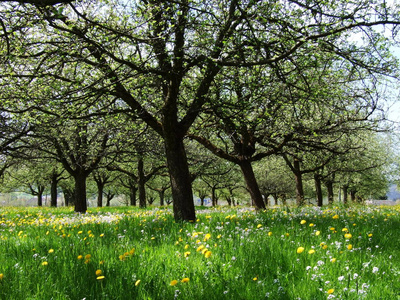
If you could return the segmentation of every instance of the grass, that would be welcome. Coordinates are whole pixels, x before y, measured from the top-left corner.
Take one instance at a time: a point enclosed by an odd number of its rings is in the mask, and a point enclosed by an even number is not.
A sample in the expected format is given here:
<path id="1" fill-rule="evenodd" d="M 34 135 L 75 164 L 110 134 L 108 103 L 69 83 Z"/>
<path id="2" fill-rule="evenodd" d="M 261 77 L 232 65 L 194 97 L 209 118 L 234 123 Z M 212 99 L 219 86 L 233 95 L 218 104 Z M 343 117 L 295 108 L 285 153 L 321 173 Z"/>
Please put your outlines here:
<path id="1" fill-rule="evenodd" d="M 77 215 L 69 208 L 0 208 L 0 299 L 219 299 L 400 299 L 400 241 L 398 237 L 400 221 L 400 207 L 359 207 L 344 207 L 318 208 L 314 207 L 294 208 L 276 208 L 258 213 L 244 207 L 232 209 L 228 208 L 202 209 L 198 211 L 198 220 L 193 223 L 175 223 L 170 209 L 141 210 L 129 207 L 107 209 L 91 209 L 87 214 Z"/>

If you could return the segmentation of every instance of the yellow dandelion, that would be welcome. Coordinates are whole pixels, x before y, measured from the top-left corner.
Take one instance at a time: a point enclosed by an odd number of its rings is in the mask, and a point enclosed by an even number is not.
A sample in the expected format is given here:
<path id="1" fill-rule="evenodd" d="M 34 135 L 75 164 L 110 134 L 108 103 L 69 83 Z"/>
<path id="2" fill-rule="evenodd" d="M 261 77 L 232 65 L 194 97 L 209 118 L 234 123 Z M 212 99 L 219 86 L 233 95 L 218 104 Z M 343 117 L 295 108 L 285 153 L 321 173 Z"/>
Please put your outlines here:
<path id="1" fill-rule="evenodd" d="M 95 279 L 100 280 L 106 279 L 105 278 L 105 276 L 99 276 Z"/>
<path id="2" fill-rule="evenodd" d="M 335 263 L 337 259 L 336 258 L 332 258 L 331 257 L 330 262 Z"/>
<path id="3" fill-rule="evenodd" d="M 334 293 L 334 289 L 332 289 L 334 288 L 330 289 L 326 292 L 329 294 L 330 294 Z"/>
<path id="4" fill-rule="evenodd" d="M 321 232 L 320 231 L 316 231 L 315 234 L 317 236 L 319 236 Z"/>
<path id="5" fill-rule="evenodd" d="M 90 260 L 91 256 L 91 254 L 87 254 L 86 256 L 85 254 L 85 259 L 88 260 Z"/>
<path id="6" fill-rule="evenodd" d="M 185 283 L 189 282 L 190 279 L 188 278 L 184 278 L 180 281 L 183 283 Z"/>
<path id="7" fill-rule="evenodd" d="M 211 234 L 207 233 L 204 238 L 204 241 L 208 241 L 211 237 Z"/>
<path id="8" fill-rule="evenodd" d="M 368 237 L 372 237 L 373 235 L 371 232 L 369 235 L 368 233 Z"/>
<path id="9" fill-rule="evenodd" d="M 95 271 L 96 276 L 101 276 L 102 274 L 102 270 L 99 269 Z"/>
<path id="10" fill-rule="evenodd" d="M 209 258 L 211 256 L 212 252 L 210 251 L 206 251 L 204 254 L 205 258 Z"/>
<path id="11" fill-rule="evenodd" d="M 82 255 L 78 255 L 77 259 L 79 260 L 83 259 L 83 256 Z"/>
<path id="12" fill-rule="evenodd" d="M 338 216 L 337 214 L 332 217 L 334 219 L 338 219 L 339 218 L 339 214 Z"/>
<path id="13" fill-rule="evenodd" d="M 257 229 L 262 227 L 262 224 L 258 224 L 257 227 Z"/>
<path id="14" fill-rule="evenodd" d="M 274 234 L 272 232 L 268 232 L 268 236 L 272 236 Z"/>
<path id="15" fill-rule="evenodd" d="M 348 233 L 347 233 L 343 236 L 347 239 L 348 239 L 352 238 L 352 234 Z"/>
<path id="16" fill-rule="evenodd" d="M 204 249 L 206 247 L 204 245 L 200 245 L 196 250 L 198 252 Z"/>
<path id="17" fill-rule="evenodd" d="M 306 220 L 301 220 L 300 223 L 302 225 L 306 224 Z"/>
<path id="18" fill-rule="evenodd" d="M 54 253 L 54 249 L 50 249 L 48 252 L 49 254 Z"/>
<path id="19" fill-rule="evenodd" d="M 189 244 L 186 244 L 184 248 L 186 250 L 189 248 Z"/>
<path id="20" fill-rule="evenodd" d="M 342 231 L 343 232 L 348 232 L 348 229 L 347 228 L 343 228 Z"/>
<path id="21" fill-rule="evenodd" d="M 47 263 L 49 262 L 46 261 L 42 262 L 43 267 L 44 266 L 47 266 L 49 264 Z"/>
<path id="22" fill-rule="evenodd" d="M 138 286 L 140 284 L 141 280 L 137 280 L 135 283 L 135 286 Z"/>
<path id="23" fill-rule="evenodd" d="M 99 235 L 101 236 L 99 237 L 104 237 L 104 233 L 103 233 Z"/>
<path id="24" fill-rule="evenodd" d="M 312 227 L 316 225 L 314 223 L 311 223 L 310 222 L 309 227 Z"/>
<path id="25" fill-rule="evenodd" d="M 173 280 L 170 282 L 170 286 L 174 286 L 179 282 L 177 280 Z"/>
<path id="26" fill-rule="evenodd" d="M 350 243 L 348 246 L 347 244 L 347 249 L 350 250 L 352 250 L 353 247 Z"/>
<path id="27" fill-rule="evenodd" d="M 220 239 L 222 235 L 220 233 L 217 237 L 217 239 Z"/>
<path id="28" fill-rule="evenodd" d="M 0 281 L 3 280 L 4 276 L 3 273 L 0 273 Z"/>
<path id="29" fill-rule="evenodd" d="M 303 252 L 305 249 L 304 247 L 298 247 L 296 252 L 299 254 Z"/>
<path id="30" fill-rule="evenodd" d="M 258 280 L 258 276 L 257 276 L 253 278 L 253 281 L 257 281 Z"/>
<path id="31" fill-rule="evenodd" d="M 314 254 L 315 252 L 315 250 L 314 249 L 310 249 L 308 252 L 308 254 Z"/>
<path id="32" fill-rule="evenodd" d="M 203 254 L 205 254 L 208 250 L 209 249 L 205 248 L 200 252 Z"/>
<path id="33" fill-rule="evenodd" d="M 120 261 L 124 261 L 125 259 L 125 255 L 119 255 L 119 259 Z"/>
<path id="34" fill-rule="evenodd" d="M 190 251 L 186 251 L 185 253 L 184 251 L 184 257 L 188 257 L 191 253 Z"/>

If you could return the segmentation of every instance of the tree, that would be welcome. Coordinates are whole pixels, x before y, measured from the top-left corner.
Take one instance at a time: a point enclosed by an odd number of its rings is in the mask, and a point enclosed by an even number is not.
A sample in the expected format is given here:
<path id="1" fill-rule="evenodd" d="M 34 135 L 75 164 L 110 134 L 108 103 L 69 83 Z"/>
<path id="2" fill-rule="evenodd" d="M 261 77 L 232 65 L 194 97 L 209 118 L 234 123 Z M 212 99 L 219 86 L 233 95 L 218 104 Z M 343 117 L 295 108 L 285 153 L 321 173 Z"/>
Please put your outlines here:
<path id="1" fill-rule="evenodd" d="M 278 3 L 233 0 L 201 2 L 152 0 L 143 2 L 109 1 L 82 1 L 51 7 L 8 4 L 1 12 L 0 18 L 5 25 L 3 38 L 7 40 L 7 48 L 4 52 L 9 59 L 3 77 L 20 78 L 13 83 L 17 86 L 25 84 L 35 85 L 43 92 L 41 98 L 47 98 L 49 89 L 63 85 L 56 96 L 49 101 L 63 101 L 66 95 L 82 98 L 82 94 L 108 94 L 123 100 L 163 139 L 172 189 L 175 220 L 196 220 L 188 164 L 183 139 L 206 103 L 215 78 L 223 70 L 235 67 L 248 68 L 252 66 L 273 65 L 282 61 L 296 61 L 296 54 L 308 49 L 322 48 L 327 52 L 334 53 L 358 64 L 379 67 L 380 63 L 379 56 L 365 55 L 372 49 L 380 49 L 376 43 L 381 36 L 370 30 L 370 26 L 382 24 L 398 24 L 396 9 L 388 9 L 386 2 L 375 6 L 371 15 L 369 2 L 351 5 L 345 0 L 331 3 L 292 1 L 282 1 Z M 366 33 L 374 47 L 368 47 L 368 52 L 360 54 L 365 48 L 347 44 L 337 37 L 359 27 Z M 26 27 L 31 32 L 36 34 L 26 34 Z M 38 3 L 33 0 L 24 2 Z M 60 1 L 48 1 L 52 4 Z"/>

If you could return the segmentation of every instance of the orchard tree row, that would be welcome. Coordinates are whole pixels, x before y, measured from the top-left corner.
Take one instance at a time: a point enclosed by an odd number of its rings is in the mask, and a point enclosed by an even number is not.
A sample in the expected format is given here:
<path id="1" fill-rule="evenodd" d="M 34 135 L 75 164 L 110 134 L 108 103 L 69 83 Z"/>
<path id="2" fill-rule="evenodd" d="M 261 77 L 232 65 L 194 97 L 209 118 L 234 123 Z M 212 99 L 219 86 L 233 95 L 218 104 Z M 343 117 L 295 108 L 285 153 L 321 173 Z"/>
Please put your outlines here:
<path id="1" fill-rule="evenodd" d="M 73 180 L 72 200 L 78 213 L 87 210 L 87 178 L 93 178 L 97 185 L 101 205 L 102 190 L 111 180 L 128 189 L 134 204 L 137 192 L 141 207 L 146 204 L 146 191 L 150 186 L 161 195 L 169 189 L 176 220 L 195 220 L 193 189 L 199 180 L 212 191 L 213 203 L 218 198 L 216 190 L 223 190 L 231 202 L 235 190 L 244 187 L 256 209 L 263 209 L 269 194 L 284 195 L 293 181 L 297 205 L 303 205 L 306 200 L 303 180 L 311 176 L 315 183 L 318 205 L 322 204 L 322 185 L 326 187 L 329 202 L 333 201 L 333 185 L 339 182 L 346 196 L 381 190 L 385 183 L 389 152 L 379 133 L 389 130 L 383 108 L 390 95 L 390 84 L 397 84 L 398 64 L 390 49 L 397 44 L 397 27 L 400 23 L 399 5 L 382 1 L 322 1 L 306 0 L 256 1 L 223 0 L 135 1 L 41 1 L 0 1 L 0 51 L 1 173 L 14 178 L 24 168 L 28 184 L 40 194 L 44 177 L 50 178 L 53 205 L 58 185 L 68 177 Z"/>

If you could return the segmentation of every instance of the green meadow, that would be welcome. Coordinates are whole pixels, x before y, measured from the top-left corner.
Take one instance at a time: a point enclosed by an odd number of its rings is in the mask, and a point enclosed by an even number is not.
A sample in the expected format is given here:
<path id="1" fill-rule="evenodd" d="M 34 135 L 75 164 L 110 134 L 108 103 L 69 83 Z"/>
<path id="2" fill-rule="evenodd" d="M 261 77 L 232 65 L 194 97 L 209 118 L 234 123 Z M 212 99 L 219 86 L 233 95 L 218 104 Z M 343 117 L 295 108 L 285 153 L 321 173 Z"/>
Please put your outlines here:
<path id="1" fill-rule="evenodd" d="M 152 208 L 144 210 L 130 207 L 91 209 L 85 214 L 76 214 L 69 208 L 0 208 L 0 299 L 7 299 L 177 299 L 367 299 L 400 299 L 400 207 L 353 206 L 349 207 L 334 207 L 272 208 L 259 213 L 247 207 L 198 209 L 196 223 L 175 223 L 171 208 Z"/>

